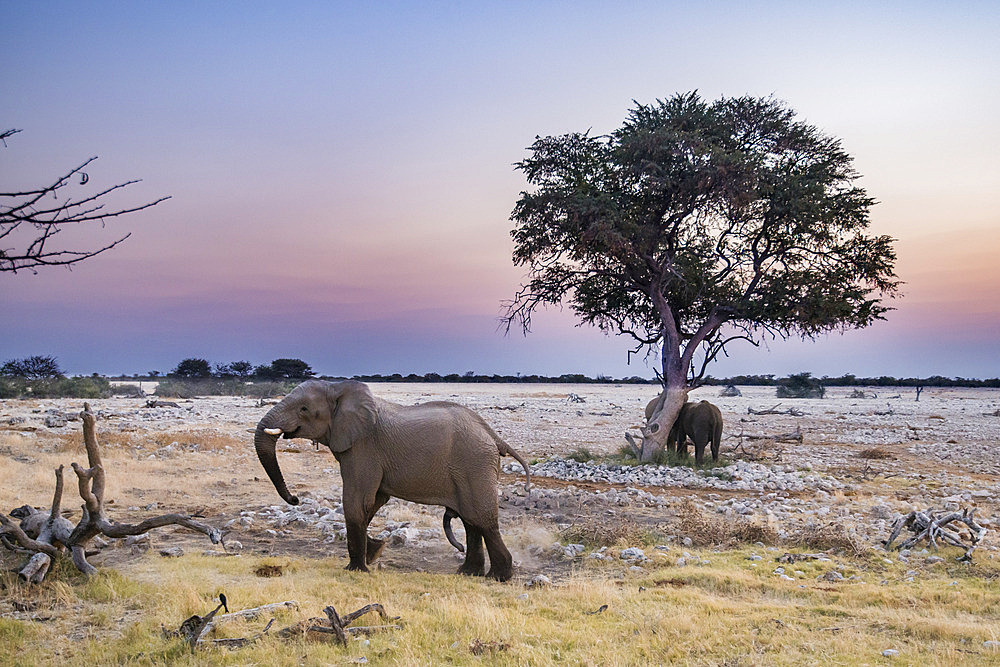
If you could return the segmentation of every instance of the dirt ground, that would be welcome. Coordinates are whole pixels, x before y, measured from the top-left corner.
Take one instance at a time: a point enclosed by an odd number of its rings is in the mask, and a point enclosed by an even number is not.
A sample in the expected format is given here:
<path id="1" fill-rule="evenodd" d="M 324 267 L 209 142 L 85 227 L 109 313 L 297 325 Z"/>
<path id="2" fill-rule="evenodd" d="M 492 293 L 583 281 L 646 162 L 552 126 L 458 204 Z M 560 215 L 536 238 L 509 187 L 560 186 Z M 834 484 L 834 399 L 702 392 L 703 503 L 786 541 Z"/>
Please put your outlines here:
<path id="1" fill-rule="evenodd" d="M 993 527 L 999 522 L 1000 390 L 927 389 L 917 402 L 914 389 L 866 389 L 864 398 L 851 396 L 852 388 L 831 388 L 824 399 L 777 399 L 769 387 L 742 387 L 741 397 L 721 397 L 716 386 L 694 391 L 691 400 L 708 399 L 720 407 L 724 417 L 723 458 L 751 467 L 716 477 L 692 475 L 690 481 L 662 484 L 545 476 L 548 463 L 585 448 L 596 460 L 619 451 L 625 430 L 640 423 L 645 404 L 656 392 L 651 385 L 512 385 L 378 384 L 371 387 L 375 396 L 405 404 L 436 400 L 454 400 L 480 413 L 528 462 L 542 464 L 533 478 L 535 490 L 527 500 L 520 493 L 524 478 L 508 465 L 502 478 L 501 529 L 516 560 L 518 577 L 568 572 L 576 562 L 552 544 L 574 526 L 633 523 L 661 536 L 664 546 L 685 541 L 676 523 L 685 498 L 727 518 L 751 518 L 774 526 L 779 531 L 835 519 L 858 529 L 863 538 L 876 545 L 895 515 L 913 508 L 976 507 L 977 515 L 991 530 L 981 553 L 993 559 L 998 545 Z M 304 441 L 283 441 L 278 456 L 290 489 L 308 501 L 294 509 L 280 501 L 252 449 L 252 428 L 269 407 L 247 398 L 215 397 L 176 401 L 180 407 L 148 408 L 138 399 L 92 400 L 108 472 L 109 515 L 113 520 L 130 521 L 168 512 L 188 512 L 226 530 L 232 552 L 347 560 L 337 517 L 341 498 L 339 471 L 334 457 Z M 0 509 L 6 512 L 25 503 L 45 509 L 51 502 L 55 466 L 84 461 L 80 422 L 71 419 L 83 406 L 80 400 L 0 400 Z M 379 566 L 402 571 L 454 572 L 461 558 L 440 533 L 442 509 L 394 500 L 379 512 L 370 533 L 395 532 Z M 170 528 L 152 532 L 150 544 L 114 544 L 91 559 L 98 566 L 127 564 L 151 549 L 179 545 L 189 552 L 225 553 L 200 535 Z M 79 513 L 68 484 L 63 510 L 75 522 Z M 803 443 L 779 443 L 766 437 L 801 431 Z M 5 552 L 0 557 L 9 568 L 18 557 Z M 750 414 L 771 408 L 796 414 Z"/>

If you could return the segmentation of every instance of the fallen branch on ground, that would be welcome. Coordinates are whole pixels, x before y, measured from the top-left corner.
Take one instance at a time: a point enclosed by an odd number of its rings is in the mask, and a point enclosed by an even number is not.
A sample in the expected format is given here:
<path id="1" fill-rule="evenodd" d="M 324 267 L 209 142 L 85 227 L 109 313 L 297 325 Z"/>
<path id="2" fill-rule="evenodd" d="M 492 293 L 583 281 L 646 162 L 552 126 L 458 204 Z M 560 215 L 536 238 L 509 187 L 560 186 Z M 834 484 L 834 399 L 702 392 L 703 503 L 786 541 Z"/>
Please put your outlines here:
<path id="1" fill-rule="evenodd" d="M 757 415 L 781 415 L 785 414 L 793 416 L 803 416 L 804 412 L 793 407 L 791 407 L 786 410 L 777 410 L 780 403 L 769 409 L 757 411 L 750 407 L 748 407 L 748 414 Z"/>
<path id="2" fill-rule="evenodd" d="M 53 558 L 68 549 L 78 570 L 89 576 L 98 572 L 87 560 L 87 544 L 101 535 L 114 538 L 143 534 L 154 528 L 170 525 L 179 525 L 204 534 L 217 544 L 222 542 L 221 532 L 186 515 L 168 514 L 131 524 L 112 522 L 105 515 L 105 473 L 96 436 L 96 418 L 87 402 L 82 413 L 84 441 L 90 467 L 84 468 L 75 462 L 71 465 L 78 478 L 78 490 L 84 502 L 81 519 L 75 526 L 60 514 L 63 486 L 63 465 L 55 470 L 56 482 L 51 510 L 46 513 L 26 505 L 11 512 L 11 516 L 21 521 L 17 524 L 0 512 L 0 535 L 5 536 L 0 542 L 6 547 L 31 552 L 32 556 L 18 574 L 25 582 L 40 583 L 48 572 Z"/>
<path id="3" fill-rule="evenodd" d="M 367 635 L 386 631 L 402 629 L 400 624 L 389 624 L 374 626 L 361 626 L 352 628 L 347 626 L 358 618 L 373 611 L 377 612 L 385 621 L 398 620 L 398 617 L 389 617 L 380 603 L 372 603 L 344 616 L 340 617 L 333 606 L 329 605 L 323 610 L 328 619 L 323 619 L 318 617 L 307 619 L 279 631 L 276 635 L 282 638 L 290 638 L 304 635 L 308 632 L 315 632 L 335 635 L 338 641 L 346 645 L 348 635 L 360 634 Z"/>
<path id="4" fill-rule="evenodd" d="M 771 435 L 755 435 L 747 434 L 741 437 L 751 440 L 771 440 L 777 442 L 803 442 L 803 435 L 799 426 L 797 426 L 795 431 L 790 433 Z"/>
<path id="5" fill-rule="evenodd" d="M 181 406 L 175 402 L 168 401 L 154 400 L 148 400 L 145 404 L 145 408 L 165 408 L 163 407 L 181 408 Z"/>
<path id="6" fill-rule="evenodd" d="M 973 552 L 985 535 L 987 529 L 974 521 L 974 509 L 965 508 L 961 512 L 957 511 L 938 517 L 935 510 L 929 509 L 923 512 L 913 511 L 906 515 L 900 515 L 894 523 L 890 536 L 884 543 L 887 550 L 897 538 L 904 527 L 916 534 L 895 547 L 900 550 L 909 548 L 925 538 L 929 547 L 937 549 L 939 541 L 965 549 L 965 553 L 957 560 L 964 561 L 971 561 Z M 955 521 L 965 524 L 969 529 L 969 535 L 965 536 L 946 526 Z"/>

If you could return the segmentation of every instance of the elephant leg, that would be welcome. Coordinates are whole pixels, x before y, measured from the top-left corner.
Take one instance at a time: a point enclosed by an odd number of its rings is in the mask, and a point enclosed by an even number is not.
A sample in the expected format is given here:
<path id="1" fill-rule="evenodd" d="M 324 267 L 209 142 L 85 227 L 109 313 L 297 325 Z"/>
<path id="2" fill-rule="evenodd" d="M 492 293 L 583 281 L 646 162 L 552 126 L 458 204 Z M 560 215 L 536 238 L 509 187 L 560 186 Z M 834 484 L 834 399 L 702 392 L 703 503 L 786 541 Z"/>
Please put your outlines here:
<path id="1" fill-rule="evenodd" d="M 704 461 L 704 455 L 707 442 L 707 438 L 698 437 L 694 443 L 696 465 L 702 465 Z"/>
<path id="2" fill-rule="evenodd" d="M 375 539 L 368 536 L 366 530 L 366 564 L 371 564 L 380 556 L 384 548 L 385 544 L 384 540 Z M 373 519 L 376 512 L 389 500 L 389 496 L 381 492 L 377 492 L 375 498 L 375 502 L 368 516 L 368 524 Z"/>
<path id="3" fill-rule="evenodd" d="M 349 558 L 349 562 L 345 569 L 352 571 L 358 571 L 367 572 L 366 556 L 367 524 L 360 520 L 348 520 L 346 523 L 347 535 L 347 542 Z"/>
<path id="4" fill-rule="evenodd" d="M 368 571 L 367 565 L 370 549 L 379 552 L 381 545 L 381 540 L 370 540 L 367 535 L 367 528 L 376 510 L 384 504 L 388 497 L 378 492 L 377 488 L 373 488 L 366 497 L 360 498 L 356 495 L 344 496 L 344 506 L 349 562 L 345 569 L 353 571 Z M 375 543 L 373 548 L 370 543 Z"/>
<path id="5" fill-rule="evenodd" d="M 502 582 L 510 579 L 513 572 L 513 563 L 512 556 L 502 540 L 498 526 L 494 524 L 493 526 L 483 531 L 483 535 L 490 558 L 490 569 L 486 576 Z"/>
<path id="6" fill-rule="evenodd" d="M 458 571 L 461 574 L 469 576 L 483 576 L 485 573 L 485 555 L 483 547 L 483 533 L 478 529 L 473 526 L 463 518 L 462 520 L 466 533 L 466 556 L 464 561 Z"/>
<path id="7" fill-rule="evenodd" d="M 686 434 L 682 434 L 677 438 L 676 445 L 676 453 L 678 457 L 683 458 L 687 458 L 687 441 Z"/>

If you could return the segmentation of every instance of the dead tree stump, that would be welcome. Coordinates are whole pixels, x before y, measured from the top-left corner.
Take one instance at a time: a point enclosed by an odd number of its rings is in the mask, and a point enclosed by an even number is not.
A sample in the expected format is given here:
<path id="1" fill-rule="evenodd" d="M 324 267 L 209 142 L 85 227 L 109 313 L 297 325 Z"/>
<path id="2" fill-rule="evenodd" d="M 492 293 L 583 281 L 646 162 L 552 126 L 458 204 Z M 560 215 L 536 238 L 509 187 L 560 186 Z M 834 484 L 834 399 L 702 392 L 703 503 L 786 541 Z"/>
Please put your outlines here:
<path id="1" fill-rule="evenodd" d="M 88 457 L 89 468 L 85 468 L 74 462 L 72 467 L 78 479 L 78 490 L 84 502 L 80 521 L 75 525 L 60 515 L 63 486 L 63 465 L 55 470 L 56 482 L 51 510 L 47 514 L 25 505 L 10 514 L 21 521 L 17 525 L 7 516 L 0 512 L 0 543 L 10 549 L 32 554 L 27 564 L 20 570 L 19 575 L 25 581 L 40 583 L 48 572 L 53 559 L 66 550 L 70 550 L 73 563 L 80 571 L 89 576 L 98 572 L 87 560 L 86 545 L 98 535 L 114 538 L 143 534 L 151 529 L 168 525 L 179 525 L 204 534 L 217 544 L 222 542 L 222 535 L 219 530 L 180 514 L 168 514 L 151 518 L 132 524 L 112 522 L 106 517 L 104 503 L 105 473 L 96 436 L 96 418 L 86 402 L 82 413 L 84 441 Z"/>

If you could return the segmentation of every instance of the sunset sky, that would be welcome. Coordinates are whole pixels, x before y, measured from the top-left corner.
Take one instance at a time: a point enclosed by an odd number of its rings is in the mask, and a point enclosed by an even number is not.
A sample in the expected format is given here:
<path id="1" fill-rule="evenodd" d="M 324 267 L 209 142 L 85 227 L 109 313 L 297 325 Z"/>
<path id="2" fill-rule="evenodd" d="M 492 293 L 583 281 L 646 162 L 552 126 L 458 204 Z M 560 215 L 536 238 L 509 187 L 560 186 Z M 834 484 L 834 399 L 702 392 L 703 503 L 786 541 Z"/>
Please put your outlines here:
<path id="1" fill-rule="evenodd" d="M 512 167 L 537 135 L 614 130 L 632 105 L 695 89 L 705 97 L 773 94 L 821 129 L 840 138 L 864 177 L 860 183 L 875 199 L 872 232 L 897 237 L 898 275 L 906 283 L 886 323 L 809 343 L 774 341 L 765 350 L 737 344 L 711 374 L 774 373 L 997 377 L 1000 364 L 1000 3 L 990 2 L 809 3 L 777 2 L 234 3 L 41 3 L 0 0 L 4 26 L 0 49 L 0 127 L 24 130 L 0 147 L 0 191 L 39 186 L 96 154 L 88 186 L 74 188 L 73 197 L 133 178 L 144 179 L 112 202 L 125 207 L 168 195 L 173 198 L 150 210 L 64 238 L 91 246 L 133 233 L 124 245 L 74 268 L 0 274 L 0 359 L 53 354 L 70 373 L 168 371 L 183 357 L 263 363 L 278 357 L 301 357 L 322 373 L 569 373 L 652 376 L 642 358 L 626 366 L 627 341 L 577 327 L 569 311 L 545 311 L 528 337 L 497 332 L 501 301 L 512 297 L 524 274 L 511 263 L 510 212 L 526 182 Z"/>

